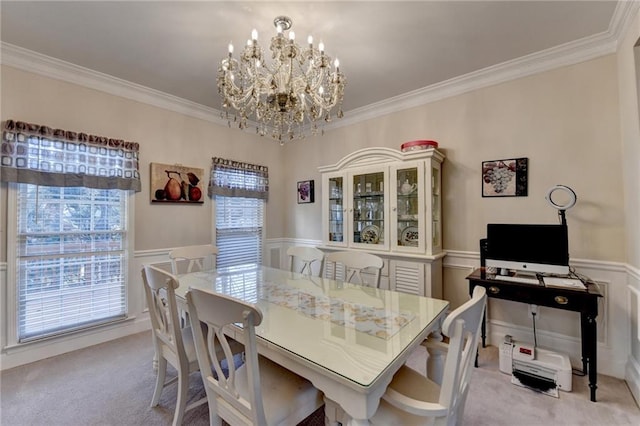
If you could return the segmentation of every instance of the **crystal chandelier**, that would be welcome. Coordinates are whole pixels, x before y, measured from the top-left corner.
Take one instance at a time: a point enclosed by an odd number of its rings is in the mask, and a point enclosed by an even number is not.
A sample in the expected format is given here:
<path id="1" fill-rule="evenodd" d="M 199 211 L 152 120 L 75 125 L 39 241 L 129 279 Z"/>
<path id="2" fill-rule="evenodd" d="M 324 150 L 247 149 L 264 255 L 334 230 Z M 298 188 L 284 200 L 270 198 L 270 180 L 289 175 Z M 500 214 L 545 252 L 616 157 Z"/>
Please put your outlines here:
<path id="1" fill-rule="evenodd" d="M 274 21 L 277 32 L 270 43 L 271 61 L 265 61 L 262 49 L 258 43 L 258 33 L 254 29 L 239 59 L 233 58 L 233 45 L 229 44 L 228 57 L 222 59 L 218 70 L 217 83 L 219 93 L 222 98 L 223 117 L 227 119 L 230 126 L 232 120 L 238 122 L 238 128 L 246 129 L 248 120 L 253 120 L 257 123 L 256 132 L 262 136 L 269 135 L 283 144 L 285 141 L 304 138 L 305 131 L 309 130 L 314 136 L 325 122 L 331 121 L 331 110 L 337 105 L 336 117 L 343 118 L 342 103 L 346 77 L 340 72 L 338 58 L 333 61 L 324 51 L 324 46 L 321 41 L 315 48 L 312 36 L 308 36 L 308 45 L 304 48 L 295 43 L 295 34 L 290 30 L 286 38 L 284 32 L 291 28 L 292 22 L 290 18 L 285 16 L 277 16 Z"/>

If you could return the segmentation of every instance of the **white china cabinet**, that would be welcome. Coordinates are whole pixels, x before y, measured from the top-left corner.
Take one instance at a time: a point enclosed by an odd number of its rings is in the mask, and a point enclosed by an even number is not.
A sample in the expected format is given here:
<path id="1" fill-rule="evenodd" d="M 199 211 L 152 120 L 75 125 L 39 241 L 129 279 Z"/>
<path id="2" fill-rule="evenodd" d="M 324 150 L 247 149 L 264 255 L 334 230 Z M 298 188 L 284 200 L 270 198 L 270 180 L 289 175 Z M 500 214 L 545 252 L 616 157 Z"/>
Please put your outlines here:
<path id="1" fill-rule="evenodd" d="M 381 287 L 433 297 L 442 297 L 442 256 L 441 195 L 441 166 L 445 156 L 435 148 L 406 152 L 380 147 L 362 149 L 346 156 L 337 163 L 319 168 L 322 175 L 323 245 L 324 251 L 343 250 L 362 250 L 376 254 L 385 260 L 381 283 Z"/>

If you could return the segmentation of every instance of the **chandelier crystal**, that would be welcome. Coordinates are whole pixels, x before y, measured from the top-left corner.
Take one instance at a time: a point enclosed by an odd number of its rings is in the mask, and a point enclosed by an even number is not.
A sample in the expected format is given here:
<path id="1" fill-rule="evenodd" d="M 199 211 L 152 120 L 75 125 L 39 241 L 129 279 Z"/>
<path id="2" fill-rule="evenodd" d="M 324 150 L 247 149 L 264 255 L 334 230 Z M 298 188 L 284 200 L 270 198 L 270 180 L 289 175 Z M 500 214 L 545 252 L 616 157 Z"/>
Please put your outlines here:
<path id="1" fill-rule="evenodd" d="M 307 46 L 303 48 L 295 42 L 295 35 L 293 31 L 285 32 L 291 28 L 292 22 L 289 17 L 279 16 L 273 21 L 277 31 L 270 44 L 270 61 L 266 61 L 262 49 L 258 43 L 258 32 L 254 29 L 238 60 L 233 55 L 234 46 L 230 43 L 228 56 L 221 61 L 218 70 L 217 81 L 218 91 L 222 98 L 223 117 L 227 119 L 230 126 L 232 120 L 238 122 L 238 128 L 245 129 L 251 119 L 257 123 L 256 132 L 262 136 L 269 135 L 282 144 L 286 141 L 304 138 L 308 129 L 314 136 L 325 122 L 331 121 L 333 108 L 337 106 L 336 118 L 343 118 L 342 104 L 345 82 L 345 78 L 339 67 L 339 59 L 332 60 L 324 51 L 324 45 L 321 41 L 316 48 L 313 44 L 313 38 L 309 35 Z"/>

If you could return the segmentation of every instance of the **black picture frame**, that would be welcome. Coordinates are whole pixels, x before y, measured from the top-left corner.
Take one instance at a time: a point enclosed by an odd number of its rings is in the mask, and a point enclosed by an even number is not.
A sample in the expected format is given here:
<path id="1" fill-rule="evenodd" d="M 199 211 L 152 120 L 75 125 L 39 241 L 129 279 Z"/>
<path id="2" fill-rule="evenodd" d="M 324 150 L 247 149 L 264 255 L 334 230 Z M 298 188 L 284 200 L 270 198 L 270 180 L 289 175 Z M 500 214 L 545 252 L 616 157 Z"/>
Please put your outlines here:
<path id="1" fill-rule="evenodd" d="M 513 197 L 528 196 L 528 158 L 513 158 L 487 161 L 482 162 L 481 184 L 482 192 L 482 197 Z"/>
<path id="2" fill-rule="evenodd" d="M 297 182 L 297 203 L 299 204 L 314 203 L 314 180 L 306 180 Z"/>

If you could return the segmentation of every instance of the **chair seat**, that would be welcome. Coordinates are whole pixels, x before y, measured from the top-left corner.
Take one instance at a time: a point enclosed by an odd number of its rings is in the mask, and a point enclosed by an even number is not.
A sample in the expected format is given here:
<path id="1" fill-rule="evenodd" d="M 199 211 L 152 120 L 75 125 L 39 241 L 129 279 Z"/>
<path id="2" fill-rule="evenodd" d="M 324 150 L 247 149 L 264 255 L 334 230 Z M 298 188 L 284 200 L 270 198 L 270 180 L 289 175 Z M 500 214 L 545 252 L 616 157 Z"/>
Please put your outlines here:
<path id="1" fill-rule="evenodd" d="M 440 386 L 436 383 L 409 367 L 403 366 L 395 375 L 380 403 L 378 410 L 374 416 L 370 421 L 372 425 L 404 425 L 402 426 L 433 424 L 434 419 L 414 414 L 408 412 L 406 407 L 403 409 L 398 408 L 393 404 L 403 404 L 403 398 L 408 397 L 412 399 L 411 404 L 422 403 L 424 408 L 428 407 L 437 410 L 440 408 L 444 417 L 447 411 L 445 407 L 441 406 L 438 402 L 440 391 Z"/>
<path id="2" fill-rule="evenodd" d="M 398 371 L 387 389 L 392 389 L 418 401 L 438 403 L 440 392 L 440 386 L 436 383 L 410 367 L 403 365 Z"/>
<path id="3" fill-rule="evenodd" d="M 322 395 L 309 381 L 295 374 L 266 358 L 258 356 L 261 389 L 264 407 L 268 425 L 296 425 L 306 418 L 308 414 L 323 404 Z M 237 369 L 237 389 L 242 397 L 249 399 L 250 395 L 248 387 L 249 381 L 247 377 L 248 369 L 246 364 Z"/>

